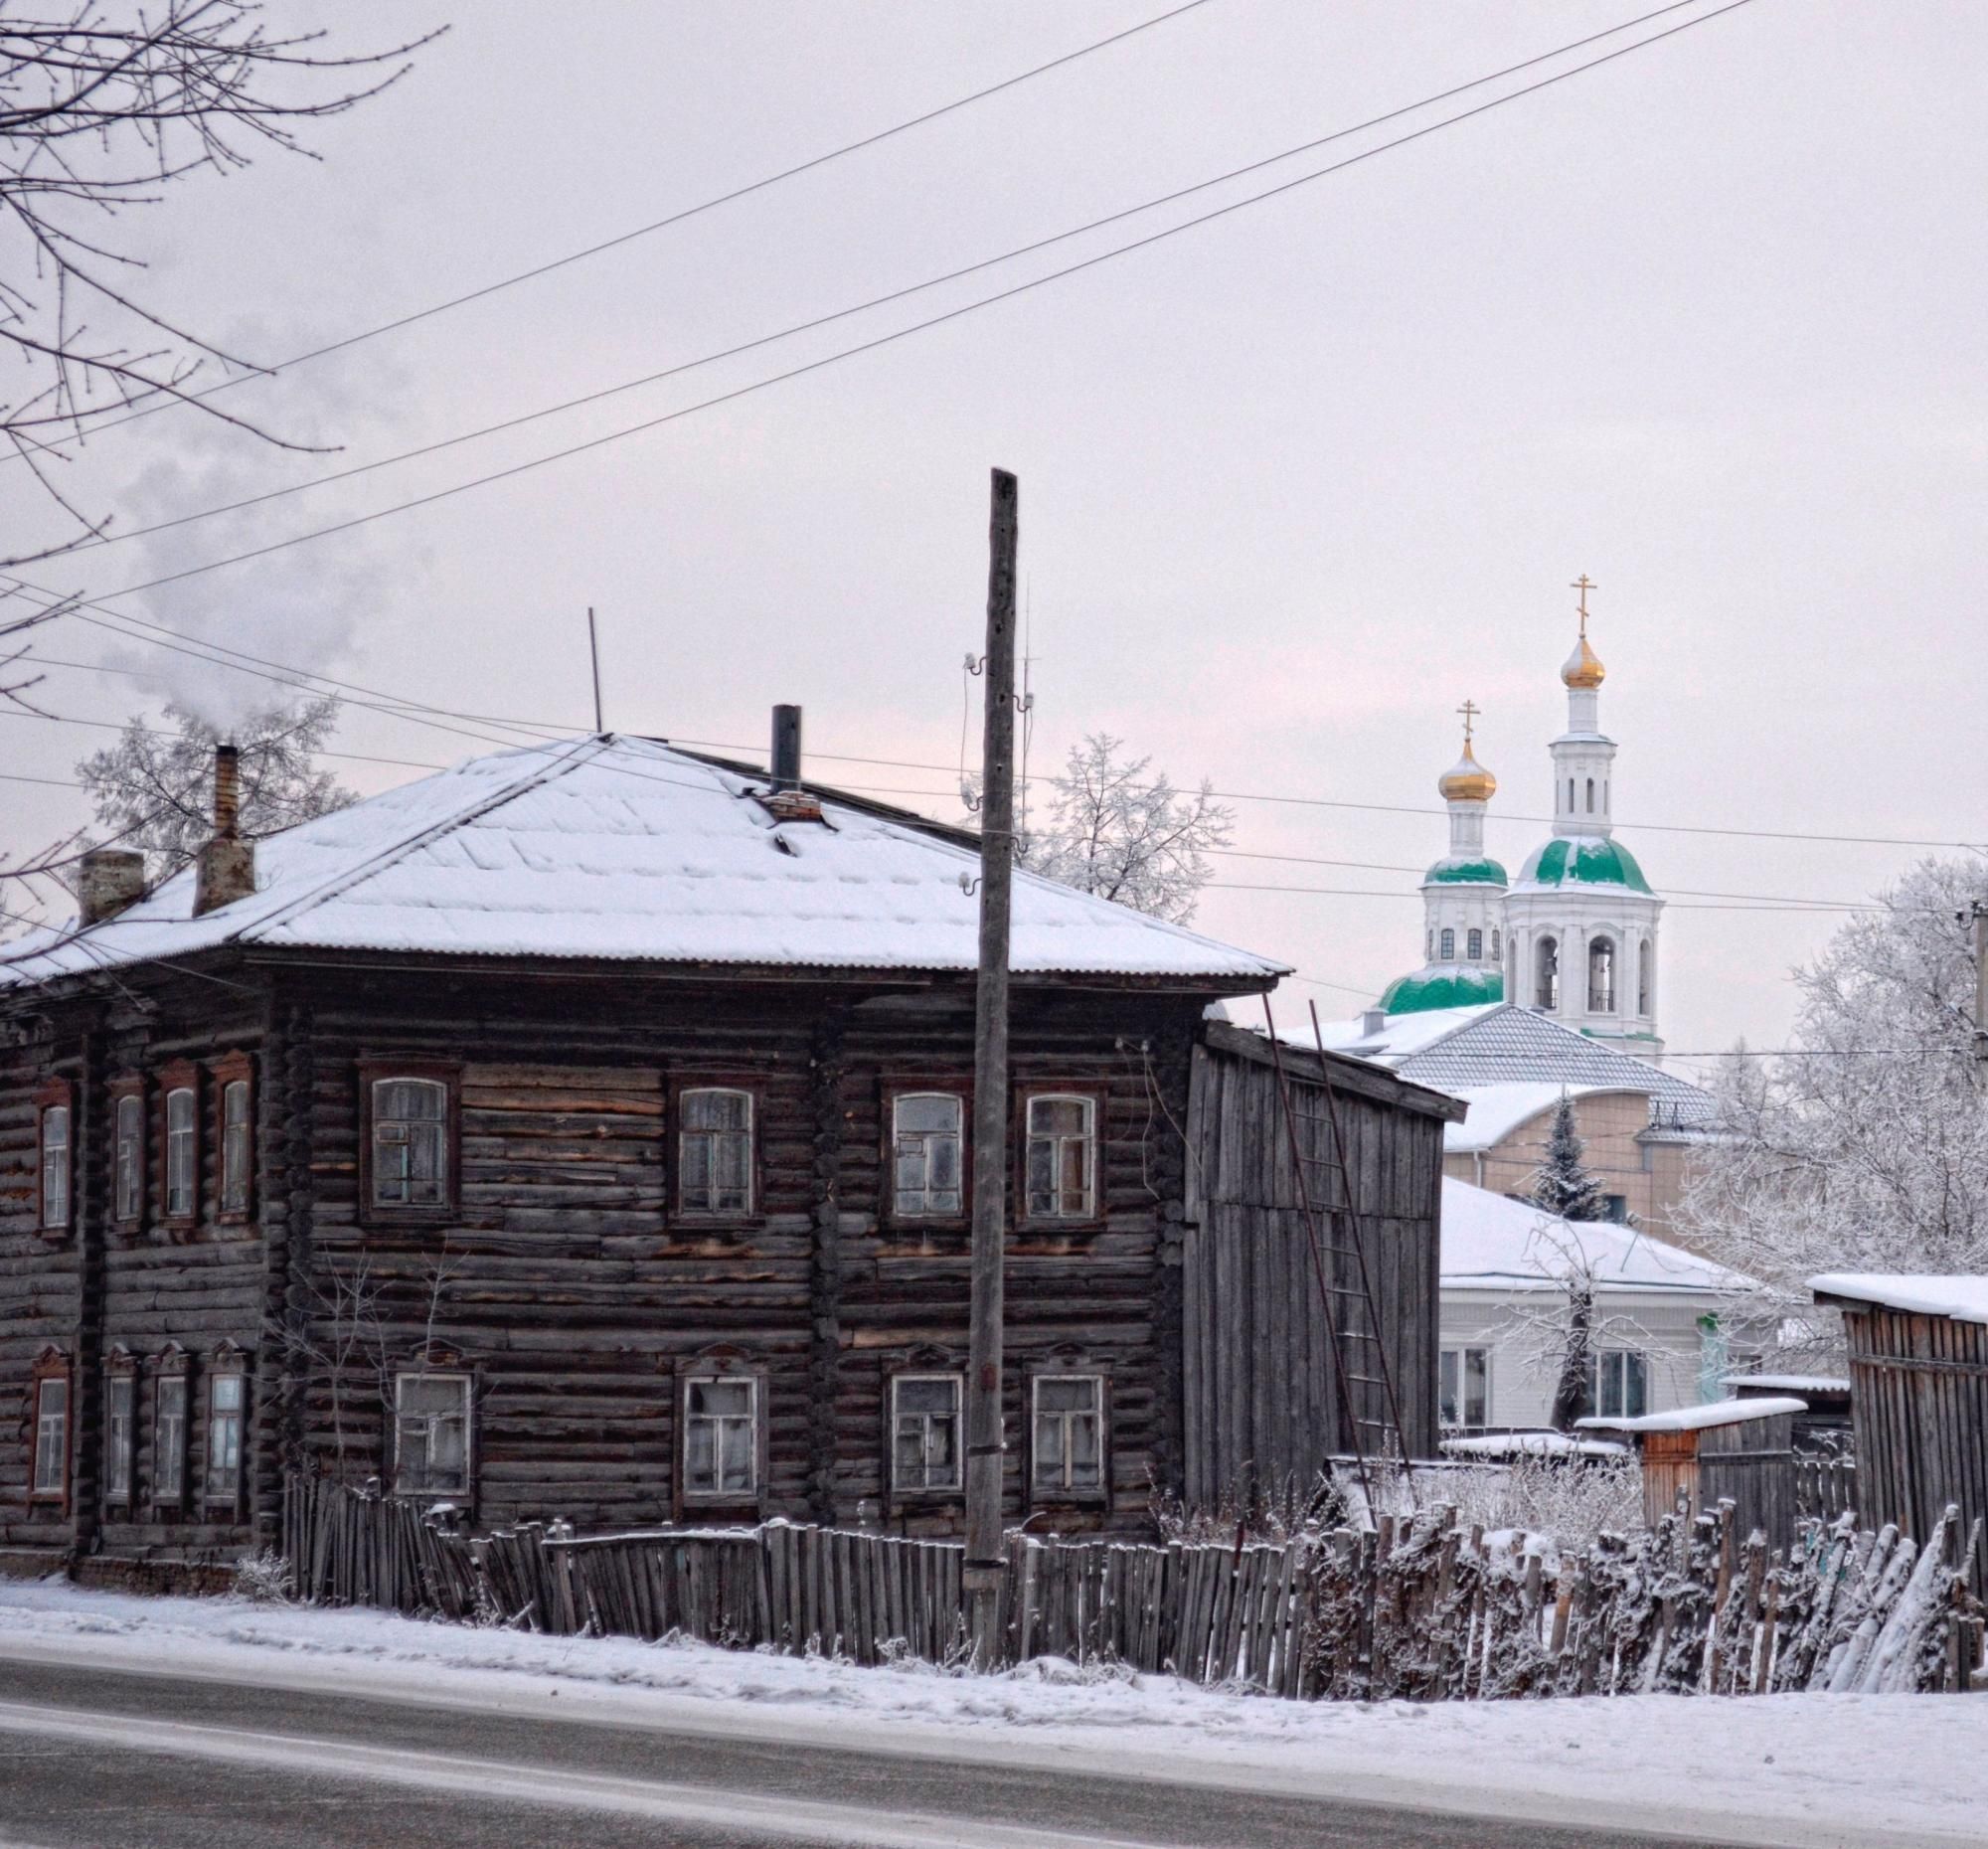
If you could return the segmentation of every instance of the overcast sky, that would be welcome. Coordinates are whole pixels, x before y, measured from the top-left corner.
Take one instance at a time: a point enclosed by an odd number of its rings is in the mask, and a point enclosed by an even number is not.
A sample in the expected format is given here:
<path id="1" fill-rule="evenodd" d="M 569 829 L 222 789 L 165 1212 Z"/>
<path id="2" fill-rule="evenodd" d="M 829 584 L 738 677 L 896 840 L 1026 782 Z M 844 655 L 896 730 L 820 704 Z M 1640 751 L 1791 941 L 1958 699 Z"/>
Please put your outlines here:
<path id="1" fill-rule="evenodd" d="M 1652 48 L 1133 254 L 640 436 L 121 604 L 181 628 L 461 712 L 586 725 L 585 606 L 599 609 L 610 726 L 758 749 L 773 701 L 804 704 L 812 769 L 954 817 L 953 772 L 841 763 L 823 753 L 957 765 L 964 655 L 982 626 L 988 465 L 1019 472 L 1041 772 L 1086 731 L 1109 730 L 1184 781 L 1377 808 L 1238 800 L 1238 849 L 1380 868 L 1226 857 L 1218 881 L 1334 892 L 1209 891 L 1201 926 L 1294 962 L 1338 1015 L 1420 958 L 1415 870 L 1444 847 L 1432 780 L 1455 756 L 1458 702 L 1481 705 L 1480 756 L 1500 778 L 1489 842 L 1516 869 L 1551 813 L 1547 741 L 1563 726 L 1574 577 L 1589 573 L 1621 828 L 1659 890 L 1854 903 L 1894 878 L 1919 850 L 1669 828 L 1981 840 L 1983 501 L 1988 490 L 1981 203 L 1988 194 L 1988 8 L 1758 0 Z M 138 526 L 448 436 L 687 361 L 1025 244 L 1393 109 L 1648 10 L 1632 1 L 1493 5 L 1213 0 L 1180 18 L 956 114 L 721 210 L 231 396 L 276 429 L 345 446 L 339 458 L 289 458 L 177 411 L 95 438 L 67 488 Z M 322 155 L 187 184 L 125 227 L 169 315 L 269 361 L 525 269 L 879 129 L 1163 10 L 1146 3 L 473 4 L 398 89 L 311 137 Z M 569 414 L 263 507 L 40 568 L 38 583 L 97 594 L 440 489 L 745 385 L 1241 196 L 1234 187 L 958 284 Z M 1794 1001 L 1785 977 L 1842 916 L 1676 897 L 1664 923 L 1664 1032 L 1675 1050 L 1780 1044 Z M 140 669 L 141 678 L 53 667 L 42 694 L 59 714 L 110 722 L 176 691 L 222 710 L 266 690 L 68 623 L 42 635 L 43 656 Z M 338 741 L 348 751 L 440 763 L 482 746 L 400 718 L 350 710 Z M 7 719 L 0 757 L 15 772 L 58 777 L 108 734 Z M 333 21 L 350 45 L 448 18 L 440 1 L 344 2 L 275 12 Z M 81 792 L 8 783 L 0 845 L 21 850 L 83 816 Z M 1426 112 L 1273 170 L 1256 188 L 1436 119 Z M 0 500 L 0 551 L 45 531 L 17 483 Z M 341 772 L 368 790 L 414 772 L 359 762 Z"/>

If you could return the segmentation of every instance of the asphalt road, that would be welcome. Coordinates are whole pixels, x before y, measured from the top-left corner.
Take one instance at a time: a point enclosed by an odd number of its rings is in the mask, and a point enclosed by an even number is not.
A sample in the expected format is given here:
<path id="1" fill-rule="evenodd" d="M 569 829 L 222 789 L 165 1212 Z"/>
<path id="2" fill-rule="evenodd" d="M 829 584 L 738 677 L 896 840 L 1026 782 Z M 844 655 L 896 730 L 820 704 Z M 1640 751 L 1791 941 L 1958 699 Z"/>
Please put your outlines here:
<path id="1" fill-rule="evenodd" d="M 1404 1845 L 1418 1849 L 1586 1849 L 1599 1844 L 1677 1848 L 1680 1841 L 1351 1803 L 991 1765 L 530 1717 L 294 1690 L 0 1660 L 0 1849 L 799 1849 L 821 1844 L 879 1849 L 1337 1849 L 1341 1845 Z"/>

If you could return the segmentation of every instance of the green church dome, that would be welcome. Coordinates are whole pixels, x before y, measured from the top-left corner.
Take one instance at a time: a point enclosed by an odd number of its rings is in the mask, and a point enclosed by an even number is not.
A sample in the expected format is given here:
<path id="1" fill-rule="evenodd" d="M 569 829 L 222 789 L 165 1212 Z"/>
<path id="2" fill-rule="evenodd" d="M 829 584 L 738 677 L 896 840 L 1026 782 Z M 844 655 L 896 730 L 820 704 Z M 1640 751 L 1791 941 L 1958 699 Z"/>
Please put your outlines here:
<path id="1" fill-rule="evenodd" d="M 1652 890 L 1633 855 L 1613 839 L 1558 837 L 1547 842 L 1526 861 L 1520 876 L 1520 885 L 1558 886 L 1571 882 L 1593 885 L 1617 885 L 1648 895 Z"/>
<path id="2" fill-rule="evenodd" d="M 1431 865 L 1424 876 L 1423 884 L 1485 884 L 1504 888 L 1510 883 L 1505 869 L 1500 863 L 1486 857 L 1448 857 Z"/>
<path id="3" fill-rule="evenodd" d="M 1481 1005 L 1504 1000 L 1503 974 L 1495 967 L 1466 964 L 1444 964 L 1430 966 L 1393 982 L 1380 999 L 1379 1007 L 1389 1015 Z"/>

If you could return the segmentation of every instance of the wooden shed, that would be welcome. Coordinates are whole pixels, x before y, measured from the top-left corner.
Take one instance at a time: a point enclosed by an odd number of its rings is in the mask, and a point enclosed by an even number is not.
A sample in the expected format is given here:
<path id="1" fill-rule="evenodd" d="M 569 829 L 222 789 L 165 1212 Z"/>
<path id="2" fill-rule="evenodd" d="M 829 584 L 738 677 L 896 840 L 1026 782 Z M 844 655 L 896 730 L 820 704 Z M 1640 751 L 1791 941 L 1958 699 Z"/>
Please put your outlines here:
<path id="1" fill-rule="evenodd" d="M 1947 1504 L 1959 1505 L 1962 1536 L 1988 1515 L 1988 1276 L 1940 1274 L 1826 1274 L 1809 1279 L 1818 1302 L 1841 1310 L 1848 1349 L 1861 1514 L 1868 1526 L 1891 1523 L 1917 1540 L 1928 1536 Z M 1974 1585 L 1982 1585 L 1982 1562 L 1972 1563 Z"/>
<path id="2" fill-rule="evenodd" d="M 1681 1506 L 1694 1514 L 1711 1510 L 1729 1498 L 1735 1505 L 1736 1528 L 1742 1535 L 1760 1528 L 1771 1545 L 1784 1545 L 1793 1537 L 1796 1512 L 1792 1440 L 1793 1420 L 1807 1409 L 1801 1400 L 1790 1397 L 1763 1397 L 1714 1403 L 1635 1419 L 1586 1418 L 1578 1422 L 1581 1429 L 1625 1436 L 1635 1444 L 1642 1464 L 1645 1520 L 1651 1524 Z"/>

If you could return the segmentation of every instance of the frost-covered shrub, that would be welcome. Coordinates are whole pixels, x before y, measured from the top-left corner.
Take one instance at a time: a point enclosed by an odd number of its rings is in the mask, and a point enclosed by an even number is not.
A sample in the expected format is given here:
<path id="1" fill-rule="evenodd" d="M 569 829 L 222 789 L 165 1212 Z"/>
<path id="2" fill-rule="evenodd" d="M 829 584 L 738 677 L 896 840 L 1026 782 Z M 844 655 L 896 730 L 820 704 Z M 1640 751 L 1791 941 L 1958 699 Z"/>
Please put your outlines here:
<path id="1" fill-rule="evenodd" d="M 270 1549 L 264 1549 L 254 1554 L 243 1556 L 234 1563 L 231 1589 L 234 1596 L 255 1603 L 285 1602 L 290 1597 L 290 1579 L 288 1565 L 281 1555 Z"/>

